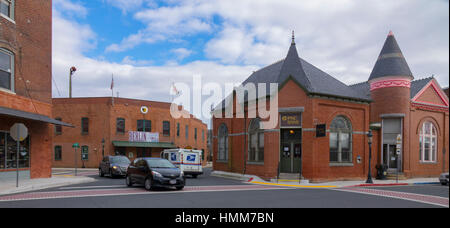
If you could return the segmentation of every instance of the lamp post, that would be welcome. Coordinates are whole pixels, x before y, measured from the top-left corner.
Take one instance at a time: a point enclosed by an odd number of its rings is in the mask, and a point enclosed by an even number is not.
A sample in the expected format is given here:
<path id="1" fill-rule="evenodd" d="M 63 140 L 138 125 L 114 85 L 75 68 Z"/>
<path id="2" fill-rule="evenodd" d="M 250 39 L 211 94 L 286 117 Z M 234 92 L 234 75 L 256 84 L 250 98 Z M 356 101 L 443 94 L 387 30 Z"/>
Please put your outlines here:
<path id="1" fill-rule="evenodd" d="M 101 142 L 102 144 L 102 158 L 104 158 L 104 149 L 105 143 L 105 139 L 103 138 Z"/>
<path id="2" fill-rule="evenodd" d="M 77 69 L 75 67 L 71 67 L 70 69 L 69 82 L 69 98 L 72 98 L 72 77 L 74 73 L 74 71 L 75 73 Z"/>
<path id="3" fill-rule="evenodd" d="M 373 182 L 371 172 L 371 168 L 372 152 L 372 139 L 373 137 L 372 130 L 369 130 L 369 133 L 367 135 L 368 139 L 369 151 L 369 164 L 368 177 L 366 183 L 369 184 L 373 184 Z"/>

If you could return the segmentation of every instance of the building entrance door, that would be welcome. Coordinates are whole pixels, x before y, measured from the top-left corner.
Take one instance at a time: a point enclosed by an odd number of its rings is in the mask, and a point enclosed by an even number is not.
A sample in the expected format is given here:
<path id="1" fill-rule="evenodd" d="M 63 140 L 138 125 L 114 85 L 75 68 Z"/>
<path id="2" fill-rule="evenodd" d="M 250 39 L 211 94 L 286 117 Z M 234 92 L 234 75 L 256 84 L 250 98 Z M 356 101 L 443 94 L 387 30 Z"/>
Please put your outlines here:
<path id="1" fill-rule="evenodd" d="M 302 129 L 281 129 L 281 137 L 280 160 L 280 173 L 300 173 L 302 168 Z"/>
<path id="2" fill-rule="evenodd" d="M 397 170 L 398 166 L 398 157 L 396 154 L 396 145 L 384 144 L 383 147 L 383 163 L 388 166 L 388 169 L 391 170 Z"/>

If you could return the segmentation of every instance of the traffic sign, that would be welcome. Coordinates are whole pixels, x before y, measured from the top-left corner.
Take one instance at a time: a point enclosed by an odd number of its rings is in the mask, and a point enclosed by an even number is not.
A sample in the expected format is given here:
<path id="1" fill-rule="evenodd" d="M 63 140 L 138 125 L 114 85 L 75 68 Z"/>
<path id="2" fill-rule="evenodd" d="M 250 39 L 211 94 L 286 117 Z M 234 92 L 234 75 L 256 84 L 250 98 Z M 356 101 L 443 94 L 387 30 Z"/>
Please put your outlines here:
<path id="1" fill-rule="evenodd" d="M 20 123 L 15 123 L 10 129 L 10 134 L 12 138 L 16 141 L 21 141 L 25 140 L 28 136 L 28 130 L 26 126 L 24 124 Z"/>

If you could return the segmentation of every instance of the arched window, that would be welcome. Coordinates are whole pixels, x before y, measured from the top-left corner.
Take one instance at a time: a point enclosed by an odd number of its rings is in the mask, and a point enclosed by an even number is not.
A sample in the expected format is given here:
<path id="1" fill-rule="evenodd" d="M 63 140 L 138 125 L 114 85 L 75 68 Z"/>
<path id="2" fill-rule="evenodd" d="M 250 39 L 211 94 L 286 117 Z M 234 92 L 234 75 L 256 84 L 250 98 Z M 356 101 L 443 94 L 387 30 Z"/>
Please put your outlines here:
<path id="1" fill-rule="evenodd" d="M 337 116 L 332 122 L 330 128 L 330 163 L 352 163 L 352 129 L 350 121 L 346 118 L 342 116 Z"/>
<path id="2" fill-rule="evenodd" d="M 420 132 L 420 161 L 425 162 L 436 162 L 437 142 L 437 132 L 436 128 L 432 122 L 425 122 L 422 126 L 422 128 Z"/>
<path id="3" fill-rule="evenodd" d="M 223 124 L 219 127 L 218 134 L 218 160 L 221 161 L 227 161 L 228 159 L 228 129 L 226 125 L 224 124 Z"/>
<path id="4" fill-rule="evenodd" d="M 249 136 L 249 146 L 248 161 L 257 162 L 263 162 L 264 160 L 264 131 L 260 129 L 260 119 L 256 118 L 258 119 L 253 119 L 250 124 L 248 132 Z"/>

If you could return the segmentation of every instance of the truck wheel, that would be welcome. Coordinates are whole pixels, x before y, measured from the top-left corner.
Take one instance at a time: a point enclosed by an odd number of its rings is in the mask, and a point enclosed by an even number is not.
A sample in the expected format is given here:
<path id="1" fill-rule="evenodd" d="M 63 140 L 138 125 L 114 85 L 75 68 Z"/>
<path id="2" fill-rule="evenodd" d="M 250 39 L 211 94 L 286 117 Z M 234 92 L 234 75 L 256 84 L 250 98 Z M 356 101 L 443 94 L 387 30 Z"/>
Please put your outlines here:
<path id="1" fill-rule="evenodd" d="M 182 187 L 176 187 L 177 190 L 181 190 L 184 189 L 184 186 L 180 186 Z"/>
<path id="2" fill-rule="evenodd" d="M 192 176 L 193 178 L 197 178 L 198 175 L 197 174 L 193 174 Z"/>

